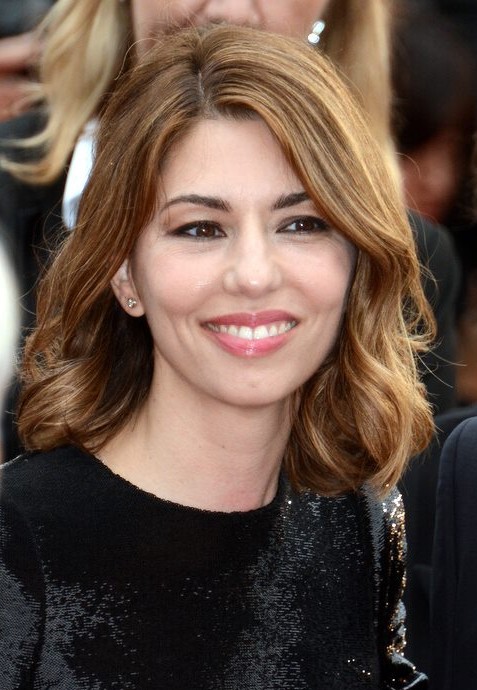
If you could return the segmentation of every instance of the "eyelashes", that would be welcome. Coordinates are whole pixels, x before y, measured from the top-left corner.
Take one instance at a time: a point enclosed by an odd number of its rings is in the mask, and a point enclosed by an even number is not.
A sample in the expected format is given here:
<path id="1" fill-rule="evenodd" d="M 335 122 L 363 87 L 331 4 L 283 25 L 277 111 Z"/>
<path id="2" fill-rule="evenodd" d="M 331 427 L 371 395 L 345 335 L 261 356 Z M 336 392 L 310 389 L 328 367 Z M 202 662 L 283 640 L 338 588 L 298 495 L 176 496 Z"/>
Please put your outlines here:
<path id="1" fill-rule="evenodd" d="M 330 231 L 331 227 L 327 221 L 322 218 L 317 216 L 306 215 L 304 216 L 299 216 L 281 223 L 276 230 L 277 234 L 282 234 L 302 236 L 307 236 L 319 234 Z M 207 241 L 219 239 L 227 236 L 227 233 L 221 225 L 211 221 L 201 220 L 188 223 L 180 226 L 167 233 L 173 236 L 187 238 L 200 241 Z"/>
<path id="2" fill-rule="evenodd" d="M 208 221 L 195 221 L 178 227 L 170 233 L 174 236 L 185 237 L 200 240 L 211 240 L 227 236 L 219 224 Z"/>
<path id="3" fill-rule="evenodd" d="M 281 225 L 277 232 L 295 234 L 311 234 L 322 233 L 330 230 L 331 227 L 323 218 L 315 216 L 301 216 Z"/>

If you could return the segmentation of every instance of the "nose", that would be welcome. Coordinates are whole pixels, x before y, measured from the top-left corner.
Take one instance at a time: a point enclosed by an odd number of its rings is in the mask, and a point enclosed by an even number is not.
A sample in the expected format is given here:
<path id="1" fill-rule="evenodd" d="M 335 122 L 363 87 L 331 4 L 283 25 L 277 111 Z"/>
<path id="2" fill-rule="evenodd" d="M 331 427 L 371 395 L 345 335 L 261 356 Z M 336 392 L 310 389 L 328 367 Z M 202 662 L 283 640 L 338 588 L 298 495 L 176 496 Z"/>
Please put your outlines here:
<path id="1" fill-rule="evenodd" d="M 257 27 L 262 24 L 260 13 L 258 6 L 257 0 L 211 0 L 207 3 L 206 12 L 208 20 L 212 22 L 224 22 L 232 24 L 247 25 Z"/>
<path id="2" fill-rule="evenodd" d="M 283 284 L 283 270 L 272 241 L 264 235 L 263 229 L 255 231 L 244 232 L 237 238 L 230 249 L 227 263 L 223 278 L 224 289 L 231 294 L 240 294 L 253 298 L 258 298 L 278 289 Z"/>

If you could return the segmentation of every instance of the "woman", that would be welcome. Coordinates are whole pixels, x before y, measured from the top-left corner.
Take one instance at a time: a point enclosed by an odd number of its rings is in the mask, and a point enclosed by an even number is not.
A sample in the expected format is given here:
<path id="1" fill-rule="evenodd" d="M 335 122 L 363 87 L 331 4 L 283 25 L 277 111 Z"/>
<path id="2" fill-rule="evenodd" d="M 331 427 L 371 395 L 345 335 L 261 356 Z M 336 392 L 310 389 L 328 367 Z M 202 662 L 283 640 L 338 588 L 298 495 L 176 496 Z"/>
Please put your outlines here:
<path id="1" fill-rule="evenodd" d="M 391 159 L 390 111 L 391 95 L 389 71 L 390 0 L 281 0 L 279 4 L 257 0 L 209 0 L 202 2 L 195 0 L 129 0 L 57 0 L 44 24 L 44 53 L 41 69 L 42 84 L 35 96 L 45 107 L 0 128 L 0 139 L 24 139 L 39 132 L 31 141 L 33 148 L 5 147 L 4 152 L 10 161 L 0 173 L 0 216 L 8 230 L 7 240 L 21 284 L 24 306 L 24 320 L 31 325 L 36 308 L 35 291 L 39 270 L 48 260 L 49 249 L 64 232 L 62 218 L 74 220 L 78 201 L 90 170 L 95 118 L 107 102 L 121 69 L 148 51 L 151 35 L 159 28 L 195 23 L 199 25 L 214 20 L 249 24 L 277 32 L 306 38 L 316 19 L 324 19 L 326 24 L 318 45 L 343 71 L 367 110 L 374 133 Z M 454 308 L 458 279 L 456 260 L 448 234 L 412 216 L 421 263 L 428 267 L 435 280 L 425 278 L 425 291 L 436 315 L 437 333 L 435 350 L 425 356 L 422 375 L 436 411 L 453 406 L 454 358 Z M 17 442 L 10 430 L 9 458 L 17 452 Z"/>
<path id="2" fill-rule="evenodd" d="M 431 414 L 416 373 L 415 355 L 424 350 L 429 312 L 422 290 L 412 236 L 390 171 L 352 99 L 326 60 L 296 41 L 253 30 L 223 27 L 201 32 L 190 30 L 161 41 L 145 62 L 128 75 L 112 94 L 99 131 L 96 163 L 80 206 L 78 221 L 39 289 L 38 326 L 26 344 L 19 425 L 25 445 L 35 451 L 6 465 L 2 476 L 4 601 L 0 609 L 0 675 L 1 687 L 120 688 L 424 688 L 426 681 L 402 655 L 403 512 L 399 496 L 393 488 L 408 457 L 428 442 L 432 429 Z"/>

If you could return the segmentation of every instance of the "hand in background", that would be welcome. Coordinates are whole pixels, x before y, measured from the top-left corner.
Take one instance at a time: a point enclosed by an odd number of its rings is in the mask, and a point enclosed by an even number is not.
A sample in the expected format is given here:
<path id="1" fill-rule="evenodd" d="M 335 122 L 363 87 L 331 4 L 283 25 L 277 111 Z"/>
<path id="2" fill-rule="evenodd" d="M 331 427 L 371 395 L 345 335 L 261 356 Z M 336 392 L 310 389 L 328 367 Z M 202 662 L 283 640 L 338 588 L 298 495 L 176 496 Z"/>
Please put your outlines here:
<path id="1" fill-rule="evenodd" d="M 40 48 L 36 35 L 32 32 L 28 32 L 19 35 L 0 39 L 0 121 L 10 119 L 24 110 L 26 106 L 25 96 L 32 81 L 31 71 L 38 59 Z"/>

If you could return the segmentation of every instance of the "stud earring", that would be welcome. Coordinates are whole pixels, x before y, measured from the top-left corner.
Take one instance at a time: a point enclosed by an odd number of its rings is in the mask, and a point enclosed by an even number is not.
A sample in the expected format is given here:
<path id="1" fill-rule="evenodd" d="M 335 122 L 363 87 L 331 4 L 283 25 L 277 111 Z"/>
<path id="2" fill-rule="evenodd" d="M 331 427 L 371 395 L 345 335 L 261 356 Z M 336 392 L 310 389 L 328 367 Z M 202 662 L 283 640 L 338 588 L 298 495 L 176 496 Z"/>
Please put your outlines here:
<path id="1" fill-rule="evenodd" d="M 313 24 L 311 32 L 307 37 L 307 41 L 312 45 L 316 45 L 319 43 L 321 35 L 324 30 L 326 25 L 324 21 L 320 20 Z"/>
<path id="2" fill-rule="evenodd" d="M 128 298 L 126 301 L 127 307 L 131 309 L 134 309 L 137 305 L 137 300 L 133 298 Z"/>

